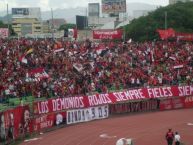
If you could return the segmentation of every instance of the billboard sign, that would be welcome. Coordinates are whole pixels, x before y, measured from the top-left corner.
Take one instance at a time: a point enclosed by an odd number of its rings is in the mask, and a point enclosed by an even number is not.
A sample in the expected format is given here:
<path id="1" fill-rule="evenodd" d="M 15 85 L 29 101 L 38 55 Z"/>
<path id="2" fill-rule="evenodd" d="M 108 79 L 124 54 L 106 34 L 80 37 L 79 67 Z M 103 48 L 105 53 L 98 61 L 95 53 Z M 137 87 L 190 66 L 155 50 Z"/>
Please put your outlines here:
<path id="1" fill-rule="evenodd" d="M 115 13 L 119 13 L 126 12 L 126 0 L 102 0 L 102 12 L 105 13 L 110 14 Z"/>
<path id="2" fill-rule="evenodd" d="M 41 13 L 40 8 L 12 8 L 12 18 L 38 18 L 40 21 L 41 17 Z"/>
<path id="3" fill-rule="evenodd" d="M 76 21 L 77 29 L 80 30 L 84 30 L 87 26 L 88 28 L 88 21 L 87 16 L 81 16 L 77 15 L 76 17 Z"/>
<path id="4" fill-rule="evenodd" d="M 99 3 L 89 3 L 88 8 L 88 15 L 92 17 L 99 17 Z"/>
<path id="5" fill-rule="evenodd" d="M 12 15 L 29 15 L 29 9 L 27 8 L 12 8 Z"/>

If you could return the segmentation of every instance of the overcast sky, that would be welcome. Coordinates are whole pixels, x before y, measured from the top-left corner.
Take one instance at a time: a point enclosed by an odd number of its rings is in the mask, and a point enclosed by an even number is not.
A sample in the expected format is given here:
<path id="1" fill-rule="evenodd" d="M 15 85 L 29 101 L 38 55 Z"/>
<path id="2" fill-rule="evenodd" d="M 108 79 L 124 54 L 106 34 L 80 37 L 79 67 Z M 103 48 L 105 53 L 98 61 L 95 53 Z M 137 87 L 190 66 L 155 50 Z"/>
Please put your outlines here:
<path id="1" fill-rule="evenodd" d="M 101 2 L 101 0 L 0 0 L 0 11 L 2 11 L 6 10 L 6 4 L 8 3 L 10 8 L 15 7 L 40 7 L 42 11 L 50 10 L 51 8 L 55 9 L 60 8 L 74 8 L 79 7 L 86 6 L 89 4 L 87 3 L 97 2 Z M 168 5 L 168 1 L 170 0 L 127 0 L 127 3 L 136 2 L 151 4 L 155 5 L 164 6 Z"/>

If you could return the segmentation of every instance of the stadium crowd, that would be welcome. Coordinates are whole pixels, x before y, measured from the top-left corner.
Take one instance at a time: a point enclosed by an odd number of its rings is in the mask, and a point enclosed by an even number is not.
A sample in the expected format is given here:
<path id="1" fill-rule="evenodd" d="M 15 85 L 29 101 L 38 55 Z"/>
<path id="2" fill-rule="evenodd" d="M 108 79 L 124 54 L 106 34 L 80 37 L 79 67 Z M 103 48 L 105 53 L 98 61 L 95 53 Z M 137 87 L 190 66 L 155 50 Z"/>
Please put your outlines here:
<path id="1" fill-rule="evenodd" d="M 55 96 L 64 96 L 87 95 L 95 92 L 104 93 L 113 90 L 127 89 L 135 87 L 171 85 L 177 85 L 182 83 L 191 84 L 193 81 L 193 72 L 192 68 L 193 64 L 193 44 L 189 43 L 165 42 L 153 42 L 137 43 L 133 42 L 129 43 L 107 42 L 92 42 L 88 40 L 84 42 L 71 41 L 66 41 L 58 40 L 54 42 L 48 39 L 36 40 L 18 39 L 20 40 L 6 40 L 0 39 L 0 94 L 1 98 L 12 97 L 20 97 L 29 95 L 33 95 L 37 97 L 46 96 L 44 97 Z M 37 68 L 43 68 L 49 77 L 38 79 L 29 79 L 30 76 L 28 72 Z M 26 62 L 22 61 L 22 57 L 26 59 Z"/>

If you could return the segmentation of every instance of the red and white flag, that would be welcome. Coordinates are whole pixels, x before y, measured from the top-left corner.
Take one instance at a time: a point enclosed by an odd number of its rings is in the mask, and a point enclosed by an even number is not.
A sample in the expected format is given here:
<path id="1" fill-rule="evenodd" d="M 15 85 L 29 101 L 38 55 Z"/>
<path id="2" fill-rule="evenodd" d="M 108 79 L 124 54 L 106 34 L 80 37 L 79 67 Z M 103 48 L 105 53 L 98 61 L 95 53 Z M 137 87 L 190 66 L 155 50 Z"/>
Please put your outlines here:
<path id="1" fill-rule="evenodd" d="M 179 69 L 184 67 L 184 65 L 182 64 L 178 65 L 176 65 L 172 68 L 176 69 Z"/>
<path id="2" fill-rule="evenodd" d="M 26 54 L 23 54 L 19 59 L 20 62 L 27 64 L 28 62 L 26 58 L 25 59 Z"/>
<path id="3" fill-rule="evenodd" d="M 49 78 L 49 76 L 44 69 L 45 68 L 37 68 L 35 69 L 34 69 L 28 72 L 27 76 L 29 79 L 33 79 L 35 81 L 39 81 L 43 79 Z"/>
<path id="4" fill-rule="evenodd" d="M 77 29 L 68 29 L 68 37 L 71 38 L 77 38 Z"/>
<path id="5" fill-rule="evenodd" d="M 73 66 L 78 72 L 80 72 L 84 69 L 83 68 L 82 64 L 78 63 L 74 63 Z"/>
<path id="6" fill-rule="evenodd" d="M 64 49 L 62 45 L 62 43 L 57 41 L 56 43 L 55 41 L 53 52 L 56 53 L 63 51 L 64 51 Z"/>
<path id="7" fill-rule="evenodd" d="M 55 48 L 54 53 L 58 53 L 59 52 L 64 51 L 64 48 L 58 48 L 60 49 L 56 49 Z"/>
<path id="8" fill-rule="evenodd" d="M 19 59 L 20 62 L 27 64 L 28 62 L 26 58 L 26 56 L 34 51 L 33 47 L 32 49 L 31 47 L 29 50 L 22 55 Z"/>

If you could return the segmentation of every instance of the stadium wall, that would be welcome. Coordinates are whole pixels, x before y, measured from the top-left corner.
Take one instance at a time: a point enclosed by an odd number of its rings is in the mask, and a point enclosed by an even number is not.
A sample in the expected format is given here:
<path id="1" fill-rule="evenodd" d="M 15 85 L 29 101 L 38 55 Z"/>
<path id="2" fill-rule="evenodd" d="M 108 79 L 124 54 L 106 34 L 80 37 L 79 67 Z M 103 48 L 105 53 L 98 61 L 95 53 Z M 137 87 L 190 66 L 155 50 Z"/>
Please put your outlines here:
<path id="1" fill-rule="evenodd" d="M 167 110 L 189 108 L 193 108 L 193 86 L 187 86 L 173 86 L 152 88 L 148 88 L 134 89 L 121 92 L 117 92 L 106 94 L 100 94 L 89 96 L 84 96 L 64 98 L 55 98 L 44 101 L 33 102 L 33 107 L 31 108 L 27 105 L 23 106 L 19 106 L 13 109 L 7 110 L 0 113 L 1 122 L 0 123 L 1 130 L 0 135 L 0 143 L 7 144 L 19 139 L 23 139 L 27 136 L 38 133 L 59 128 L 71 124 L 75 124 L 95 120 L 108 118 L 117 114 L 128 114 Z M 139 98 L 140 95 L 145 97 Z M 147 93 L 145 96 L 145 92 Z"/>

